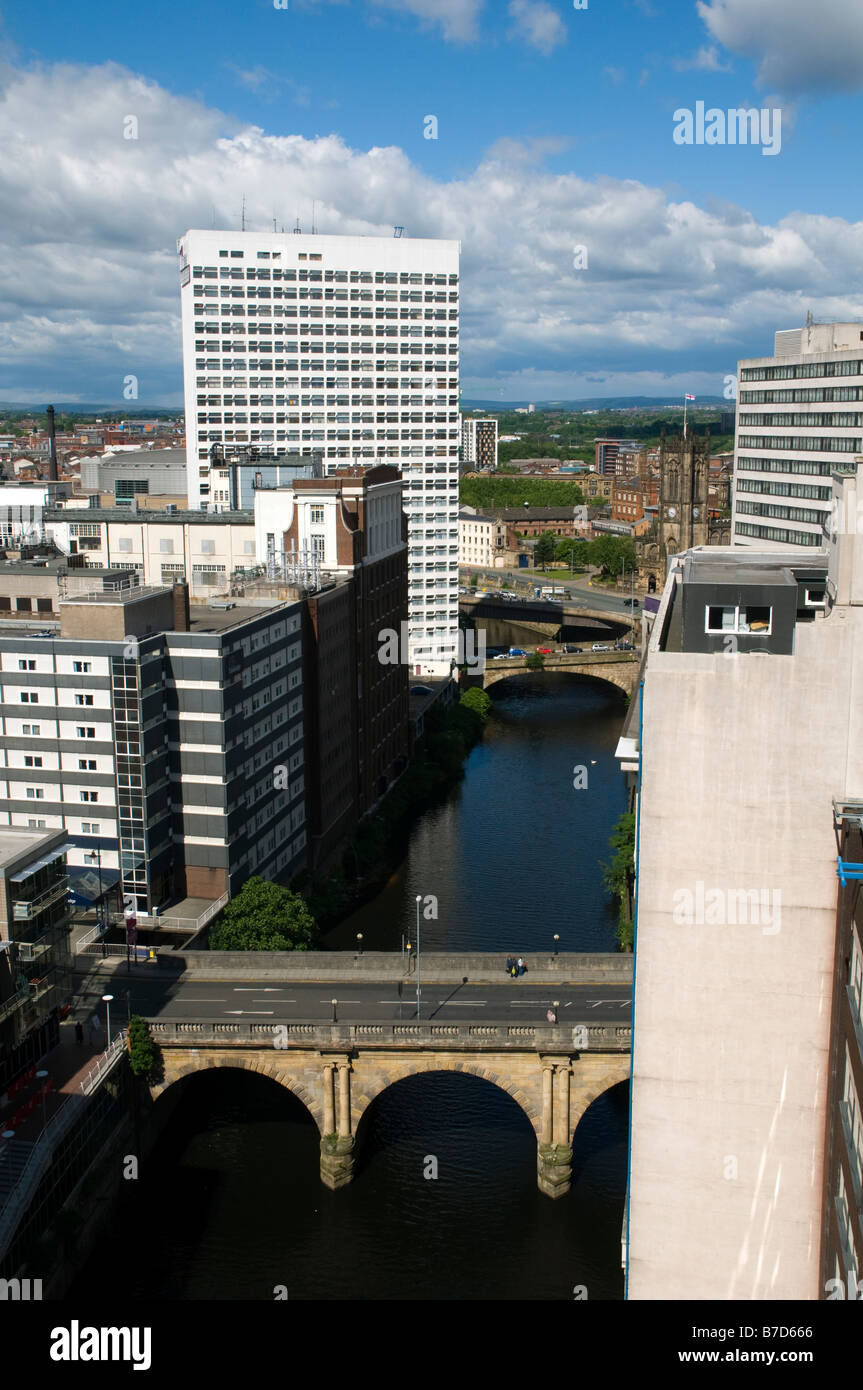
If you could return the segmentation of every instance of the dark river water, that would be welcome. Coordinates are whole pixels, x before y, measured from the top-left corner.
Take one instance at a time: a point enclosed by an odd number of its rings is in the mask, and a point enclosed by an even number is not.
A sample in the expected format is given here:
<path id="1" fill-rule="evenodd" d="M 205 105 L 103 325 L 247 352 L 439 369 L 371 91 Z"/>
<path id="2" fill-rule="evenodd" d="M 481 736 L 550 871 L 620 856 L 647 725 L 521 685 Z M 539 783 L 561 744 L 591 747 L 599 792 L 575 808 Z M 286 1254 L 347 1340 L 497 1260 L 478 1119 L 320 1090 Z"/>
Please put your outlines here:
<path id="1" fill-rule="evenodd" d="M 597 1099 L 576 1129 L 571 1192 L 554 1202 L 537 1192 L 534 1130 L 513 1098 L 470 1074 L 434 1073 L 402 1081 L 378 1097 L 360 1121 L 357 1173 L 351 1185 L 334 1194 L 320 1185 L 317 1129 L 300 1102 L 268 1078 L 234 1070 L 217 1070 L 192 1077 L 139 1182 L 127 1193 L 112 1236 L 100 1242 L 69 1295 L 110 1293 L 121 1268 L 125 1296 L 166 1300 L 271 1300 L 282 1285 L 291 1299 L 374 1300 L 571 1300 L 580 1285 L 591 1299 L 621 1299 L 620 1234 L 625 1184 L 628 1093 L 625 1084 Z M 471 753 L 464 780 L 415 827 L 405 862 L 379 897 L 331 934 L 328 945 L 352 945 L 359 930 L 368 949 L 394 947 L 414 929 L 416 893 L 439 897 L 439 920 L 423 922 L 423 949 L 545 952 L 558 932 L 563 950 L 614 950 L 615 911 L 603 887 L 599 861 L 608 858 L 609 831 L 625 807 L 624 786 L 613 756 L 625 708 L 620 692 L 586 680 L 557 675 L 519 678 L 493 688 L 494 707 L 483 742 Z M 572 768 L 587 766 L 588 788 L 574 790 Z M 438 1178 L 423 1177 L 428 1155 L 437 1158 Z"/>

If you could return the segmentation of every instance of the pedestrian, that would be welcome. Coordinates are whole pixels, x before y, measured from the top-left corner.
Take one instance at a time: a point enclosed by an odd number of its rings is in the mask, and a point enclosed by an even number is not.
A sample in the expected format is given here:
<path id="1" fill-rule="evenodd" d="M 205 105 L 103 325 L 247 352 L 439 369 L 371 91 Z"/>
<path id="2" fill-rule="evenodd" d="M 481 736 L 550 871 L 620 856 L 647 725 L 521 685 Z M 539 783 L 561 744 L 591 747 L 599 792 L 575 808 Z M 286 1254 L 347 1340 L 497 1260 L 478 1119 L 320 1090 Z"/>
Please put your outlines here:
<path id="1" fill-rule="evenodd" d="M 75 1040 L 78 1045 L 83 1045 L 84 1038 L 83 1027 L 80 1021 L 77 1021 L 74 1026 L 75 1030 Z"/>
<path id="2" fill-rule="evenodd" d="M 511 974 L 512 978 L 516 978 L 518 974 L 518 969 L 517 964 L 513 961 L 511 968 Z"/>
<path id="3" fill-rule="evenodd" d="M 508 976 L 512 974 L 513 961 L 511 956 L 508 956 L 506 960 L 505 966 L 505 970 Z"/>
<path id="4" fill-rule="evenodd" d="M 556 1011 L 552 1008 L 549 1008 L 547 1012 L 547 1021 L 551 1024 L 556 1024 L 558 1020 Z"/>
<path id="5" fill-rule="evenodd" d="M 519 977 L 524 974 L 525 968 L 523 959 L 519 956 L 517 963 L 517 969 Z"/>

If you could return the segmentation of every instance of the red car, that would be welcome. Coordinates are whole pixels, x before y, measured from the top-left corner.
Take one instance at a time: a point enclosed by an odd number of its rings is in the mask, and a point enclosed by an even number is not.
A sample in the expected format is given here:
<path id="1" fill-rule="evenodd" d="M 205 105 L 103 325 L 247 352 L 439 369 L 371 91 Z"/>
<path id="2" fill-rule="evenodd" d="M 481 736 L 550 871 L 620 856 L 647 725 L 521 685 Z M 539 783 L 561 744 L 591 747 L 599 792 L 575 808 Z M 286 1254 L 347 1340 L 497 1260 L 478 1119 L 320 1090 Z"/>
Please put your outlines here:
<path id="1" fill-rule="evenodd" d="M 538 646 L 536 649 L 537 654 L 545 655 L 548 654 L 553 654 L 553 649 L 546 646 Z"/>

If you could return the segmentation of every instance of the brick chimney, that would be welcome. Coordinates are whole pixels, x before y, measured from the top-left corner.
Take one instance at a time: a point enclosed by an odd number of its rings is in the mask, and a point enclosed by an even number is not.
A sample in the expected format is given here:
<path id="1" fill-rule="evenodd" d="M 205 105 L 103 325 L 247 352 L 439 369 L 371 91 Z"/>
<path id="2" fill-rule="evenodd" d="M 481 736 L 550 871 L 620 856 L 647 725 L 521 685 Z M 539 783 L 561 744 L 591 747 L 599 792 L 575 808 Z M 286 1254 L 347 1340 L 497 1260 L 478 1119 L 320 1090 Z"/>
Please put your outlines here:
<path id="1" fill-rule="evenodd" d="M 186 632 L 190 630 L 190 611 L 189 588 L 186 581 L 178 581 L 173 583 L 173 600 L 174 630 L 180 632 Z"/>

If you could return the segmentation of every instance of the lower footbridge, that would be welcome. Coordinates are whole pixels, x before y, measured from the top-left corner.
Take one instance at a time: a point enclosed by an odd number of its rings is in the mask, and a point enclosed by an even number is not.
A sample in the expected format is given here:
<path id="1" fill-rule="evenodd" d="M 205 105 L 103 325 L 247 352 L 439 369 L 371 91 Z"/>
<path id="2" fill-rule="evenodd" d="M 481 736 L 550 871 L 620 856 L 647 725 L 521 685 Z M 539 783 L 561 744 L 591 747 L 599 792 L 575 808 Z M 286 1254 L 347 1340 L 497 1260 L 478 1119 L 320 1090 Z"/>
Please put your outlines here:
<path id="1" fill-rule="evenodd" d="M 542 666 L 530 667 L 528 657 L 509 657 L 486 660 L 483 672 L 483 689 L 516 675 L 529 674 L 533 677 L 544 672 L 568 672 L 575 675 L 597 679 L 616 686 L 630 696 L 637 686 L 640 660 L 640 654 L 633 651 L 571 653 L 553 652 L 542 657 Z"/>
<path id="2" fill-rule="evenodd" d="M 246 1020 L 153 1018 L 147 1022 L 162 1051 L 163 1079 L 151 1088 L 154 1098 L 199 1070 L 217 1067 L 243 1068 L 272 1078 L 299 1099 L 313 1117 L 320 1135 L 320 1172 L 322 1183 L 335 1191 L 353 1180 L 358 1122 L 378 1095 L 404 1078 L 428 1072 L 461 1072 L 482 1078 L 511 1095 L 529 1119 L 536 1135 L 538 1187 L 552 1199 L 570 1189 L 573 1135 L 580 1120 L 596 1097 L 630 1077 L 630 1023 L 567 1020 L 566 1024 L 382 1022 L 324 1024 L 316 1022 L 258 1023 Z"/>

